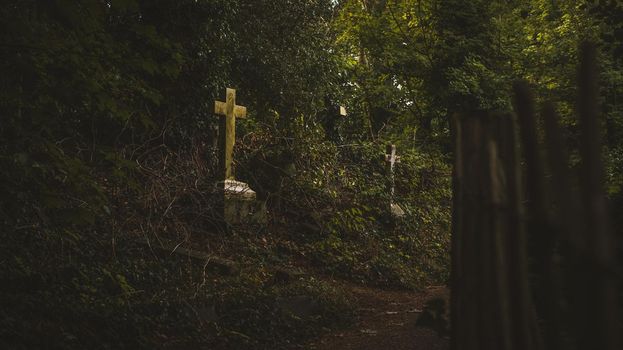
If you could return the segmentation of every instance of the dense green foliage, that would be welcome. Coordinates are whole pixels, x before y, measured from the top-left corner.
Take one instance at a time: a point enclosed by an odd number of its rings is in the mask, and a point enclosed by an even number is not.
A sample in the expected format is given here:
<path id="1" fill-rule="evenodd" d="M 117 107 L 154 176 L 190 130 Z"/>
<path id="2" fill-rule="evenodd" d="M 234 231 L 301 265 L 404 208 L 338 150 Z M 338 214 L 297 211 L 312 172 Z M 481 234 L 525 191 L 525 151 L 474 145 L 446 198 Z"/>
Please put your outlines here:
<path id="1" fill-rule="evenodd" d="M 613 1 L 583 2 L 534 0 L 518 1 L 364 0 L 105 0 L 65 1 L 9 0 L 0 9 L 0 254 L 2 263 L 0 300 L 0 343 L 37 347 L 30 338 L 64 347 L 148 347 L 165 342 L 235 348 L 279 348 L 349 319 L 347 297 L 312 277 L 289 286 L 271 286 L 271 267 L 296 265 L 321 276 L 331 276 L 383 286 L 419 288 L 428 283 L 442 283 L 448 278 L 450 213 L 450 117 L 455 113 L 477 110 L 510 111 L 510 83 L 521 77 L 533 84 L 540 100 L 553 99 L 566 123 L 569 144 L 577 138 L 572 120 L 577 45 L 588 38 L 600 46 L 609 193 L 619 211 L 623 203 L 623 108 L 618 101 L 623 89 L 622 7 Z M 215 136 L 218 119 L 213 114 L 213 100 L 222 99 L 225 87 L 238 88 L 238 103 L 248 107 L 249 119 L 237 121 L 236 177 L 249 183 L 269 206 L 269 225 L 226 233 L 214 232 L 209 214 L 217 159 Z M 224 277 L 205 272 L 196 262 L 158 258 L 144 242 L 179 241 L 235 260 L 247 269 L 240 277 Z M 275 300 L 286 295 L 310 294 L 324 306 L 313 322 L 276 314 Z M 384 161 L 385 143 L 395 143 L 403 160 L 396 167 L 396 198 L 392 199 L 407 212 L 405 220 L 394 220 L 389 213 L 388 171 Z M 218 309 L 219 317 L 193 329 L 203 317 L 192 314 L 206 305 Z M 336 107 L 345 105 L 349 116 L 337 118 Z M 88 318 L 84 325 L 73 320 Z"/>

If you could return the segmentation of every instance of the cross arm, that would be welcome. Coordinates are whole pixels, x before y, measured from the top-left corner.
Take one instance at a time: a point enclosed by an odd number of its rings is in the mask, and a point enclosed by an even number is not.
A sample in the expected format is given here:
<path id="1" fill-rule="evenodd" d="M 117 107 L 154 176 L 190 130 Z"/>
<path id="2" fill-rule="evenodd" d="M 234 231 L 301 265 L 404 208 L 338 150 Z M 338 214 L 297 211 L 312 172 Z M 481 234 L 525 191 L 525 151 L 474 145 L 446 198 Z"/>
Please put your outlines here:
<path id="1" fill-rule="evenodd" d="M 386 154 L 385 157 L 385 161 L 387 162 L 391 162 L 392 158 L 392 155 L 388 154 Z M 401 157 L 399 155 L 395 155 L 394 158 L 394 162 L 396 163 L 400 163 L 401 161 L 400 162 Z"/>
<path id="2" fill-rule="evenodd" d="M 224 102 L 219 101 L 215 101 L 214 113 L 218 115 L 223 115 L 223 116 L 227 115 L 227 104 Z M 237 118 L 246 118 L 247 112 L 247 111 L 246 107 L 236 105 L 234 108 L 234 116 Z"/>
<path id="3" fill-rule="evenodd" d="M 218 115 L 226 115 L 226 103 L 219 101 L 215 101 L 214 113 Z"/>
<path id="4" fill-rule="evenodd" d="M 236 118 L 246 118 L 247 114 L 247 108 L 243 106 L 239 106 L 237 104 L 234 108 L 234 114 Z"/>

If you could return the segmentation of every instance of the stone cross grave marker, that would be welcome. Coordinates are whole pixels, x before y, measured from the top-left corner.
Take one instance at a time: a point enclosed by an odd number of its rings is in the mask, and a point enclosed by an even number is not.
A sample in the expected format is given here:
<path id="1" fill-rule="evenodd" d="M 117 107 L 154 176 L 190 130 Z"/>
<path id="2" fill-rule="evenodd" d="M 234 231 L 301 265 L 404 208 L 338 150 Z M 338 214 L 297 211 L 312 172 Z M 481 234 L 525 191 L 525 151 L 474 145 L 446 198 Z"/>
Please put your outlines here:
<path id="1" fill-rule="evenodd" d="M 395 217 L 403 217 L 405 214 L 403 209 L 399 205 L 394 203 L 395 185 L 394 170 L 395 164 L 400 163 L 400 157 L 396 153 L 396 146 L 393 144 L 388 144 L 386 149 L 385 160 L 388 166 L 388 174 L 390 178 L 389 193 L 390 191 L 390 208 L 391 214 Z"/>
<path id="2" fill-rule="evenodd" d="M 219 127 L 219 182 L 217 182 L 217 188 L 222 191 L 219 207 L 219 215 L 227 225 L 235 225 L 252 223 L 261 224 L 265 223 L 266 219 L 266 214 L 265 203 L 256 201 L 256 192 L 251 189 L 248 184 L 240 181 L 236 181 L 233 170 L 233 154 L 235 142 L 235 124 L 236 118 L 246 118 L 247 112 L 246 107 L 236 105 L 236 91 L 230 88 L 226 88 L 226 102 L 219 101 L 215 101 L 215 114 L 221 116 Z"/>
<path id="3" fill-rule="evenodd" d="M 219 128 L 219 142 L 221 149 L 219 157 L 219 170 L 222 180 L 227 180 L 234 179 L 232 168 L 233 160 L 233 152 L 235 141 L 235 122 L 236 118 L 246 118 L 247 111 L 245 107 L 236 105 L 236 89 L 226 88 L 226 102 L 215 101 L 215 114 L 222 116 Z"/>
<path id="4" fill-rule="evenodd" d="M 400 157 L 396 153 L 396 146 L 393 144 L 388 144 L 386 150 L 385 160 L 388 165 L 388 171 L 390 179 L 390 197 L 393 202 L 394 193 L 395 191 L 394 170 L 395 164 L 400 162 Z"/>

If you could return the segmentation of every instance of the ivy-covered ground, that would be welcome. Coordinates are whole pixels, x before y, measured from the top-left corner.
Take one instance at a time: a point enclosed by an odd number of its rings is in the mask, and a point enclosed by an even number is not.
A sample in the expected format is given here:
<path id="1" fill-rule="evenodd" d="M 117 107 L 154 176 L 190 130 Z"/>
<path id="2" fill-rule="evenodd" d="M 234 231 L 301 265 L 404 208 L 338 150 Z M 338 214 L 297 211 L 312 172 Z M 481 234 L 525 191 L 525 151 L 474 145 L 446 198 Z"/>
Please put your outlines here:
<path id="1" fill-rule="evenodd" d="M 445 283 L 448 276 L 449 204 L 448 169 L 443 161 L 406 150 L 397 171 L 397 200 L 409 214 L 404 220 L 394 220 L 389 216 L 383 145 L 364 143 L 343 149 L 319 140 L 311 140 L 309 144 L 288 144 L 290 163 L 282 167 L 277 175 L 269 175 L 285 149 L 263 138 L 261 142 L 240 145 L 239 174 L 258 190 L 259 196 L 268 203 L 269 221 L 268 225 L 241 227 L 224 233 L 209 225 L 210 183 L 205 182 L 190 148 L 186 153 L 174 153 L 164 149 L 143 162 L 132 174 L 134 187 L 103 177 L 99 181 L 113 199 L 109 214 L 82 231 L 23 228 L 23 235 L 3 235 L 1 248 L 4 258 L 0 340 L 7 348 L 37 348 L 49 346 L 70 349 L 97 348 L 148 348 L 275 349 L 302 346 L 322 335 L 355 327 L 363 312 L 355 288 L 398 289 L 417 300 L 418 290 Z M 173 252 L 171 243 L 231 261 L 224 268 L 207 260 Z M 266 196 L 261 192 L 275 181 L 281 182 L 282 190 Z M 246 177 L 246 168 L 253 168 L 256 177 Z M 295 173 L 282 170 L 295 167 Z"/>

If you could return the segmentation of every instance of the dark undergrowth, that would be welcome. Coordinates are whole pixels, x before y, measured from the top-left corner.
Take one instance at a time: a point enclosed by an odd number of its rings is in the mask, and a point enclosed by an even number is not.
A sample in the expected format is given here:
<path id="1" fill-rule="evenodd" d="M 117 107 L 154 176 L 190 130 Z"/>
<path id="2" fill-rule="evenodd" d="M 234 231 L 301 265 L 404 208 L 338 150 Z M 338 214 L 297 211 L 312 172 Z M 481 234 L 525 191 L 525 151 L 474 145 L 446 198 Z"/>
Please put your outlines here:
<path id="1" fill-rule="evenodd" d="M 196 147 L 175 153 L 164 145 L 122 173 L 103 173 L 95 179 L 108 199 L 104 210 L 88 224 L 62 226 L 45 220 L 34 210 L 32 216 L 23 218 L 20 226 L 3 232 L 0 245 L 3 267 L 0 273 L 0 343 L 3 348 L 49 348 L 82 349 L 154 348 L 267 349 L 291 348 L 320 333 L 349 325 L 355 319 L 350 293 L 331 281 L 335 278 L 350 280 L 362 284 L 395 288 L 417 288 L 447 279 L 448 206 L 447 169 L 442 162 L 420 158 L 415 151 L 405 152 L 397 176 L 397 199 L 408 214 L 403 220 L 393 220 L 388 213 L 387 185 L 382 159 L 383 145 L 361 144 L 354 148 L 338 148 L 327 142 L 282 145 L 269 138 L 257 139 L 254 144 L 242 144 L 238 174 L 258 190 L 258 197 L 269 205 L 268 225 L 239 227 L 227 232 L 216 231 L 211 210 L 214 201 L 209 163 Z M 172 252 L 170 244 L 179 245 L 232 261 L 237 267 L 235 272 L 214 270 L 207 261 Z M 277 273 L 282 269 L 305 272 L 285 281 Z M 250 177 L 245 170 L 252 166 L 267 178 Z M 286 147 L 290 153 L 287 163 L 278 159 Z M 244 153 L 247 147 L 257 151 Z"/>

